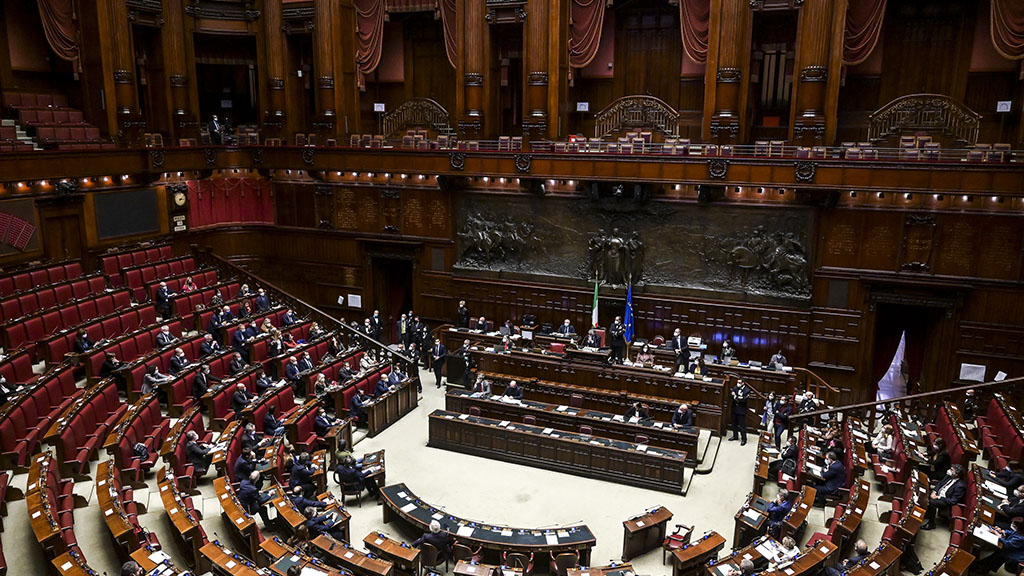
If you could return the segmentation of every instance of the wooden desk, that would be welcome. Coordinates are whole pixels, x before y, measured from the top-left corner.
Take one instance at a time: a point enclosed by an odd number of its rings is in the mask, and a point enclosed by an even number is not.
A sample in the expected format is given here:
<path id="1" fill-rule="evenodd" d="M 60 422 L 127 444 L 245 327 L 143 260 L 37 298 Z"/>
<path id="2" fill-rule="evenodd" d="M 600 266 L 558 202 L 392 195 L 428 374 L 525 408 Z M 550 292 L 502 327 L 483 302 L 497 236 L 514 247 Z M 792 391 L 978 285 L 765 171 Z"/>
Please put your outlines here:
<path id="1" fill-rule="evenodd" d="M 570 432 L 578 432 L 581 426 L 591 427 L 594 436 L 631 442 L 640 434 L 649 438 L 648 445 L 686 452 L 688 463 L 696 467 L 697 446 L 699 429 L 695 427 L 675 428 L 668 422 L 660 422 L 650 419 L 634 422 L 627 421 L 619 414 L 547 403 L 525 398 L 518 404 L 504 402 L 494 397 L 475 396 L 465 390 L 451 389 L 446 393 L 446 410 L 468 414 L 471 408 L 479 409 L 481 416 L 494 419 L 522 422 L 526 416 L 534 417 L 537 425 Z"/>
<path id="2" fill-rule="evenodd" d="M 351 572 L 343 569 L 333 568 L 321 561 L 287 544 L 278 537 L 265 539 L 261 544 L 261 551 L 267 558 L 270 571 L 279 576 L 285 576 L 289 566 L 298 565 L 304 569 L 308 567 L 327 576 L 352 576 Z"/>
<path id="3" fill-rule="evenodd" d="M 648 551 L 660 547 L 666 537 L 667 523 L 674 516 L 665 506 L 659 506 L 641 515 L 623 522 L 624 534 L 622 560 L 627 561 Z"/>
<path id="4" fill-rule="evenodd" d="M 961 576 L 967 572 L 967 570 L 976 557 L 960 548 L 953 548 L 953 553 L 947 553 L 930 572 L 942 576 Z"/>
<path id="5" fill-rule="evenodd" d="M 174 563 L 166 553 L 160 550 L 155 550 L 149 544 L 134 551 L 130 556 L 147 574 L 161 565 L 165 566 L 163 574 L 170 576 L 184 576 L 190 572 L 174 564 Z"/>
<path id="6" fill-rule="evenodd" d="M 338 541 L 328 535 L 320 535 L 310 543 L 313 550 L 330 565 L 345 569 L 360 576 L 392 576 L 394 569 L 393 564 L 389 561 L 373 558 L 343 542 Z"/>
<path id="7" fill-rule="evenodd" d="M 899 559 L 902 553 L 901 549 L 897 546 L 884 541 L 879 547 L 857 566 L 847 572 L 847 576 L 878 576 L 885 573 L 889 576 L 898 576 L 902 573 L 899 569 Z"/>
<path id="8" fill-rule="evenodd" d="M 192 509 L 186 505 L 185 497 L 181 495 L 173 479 L 173 475 L 167 473 L 167 467 L 159 469 L 157 476 L 158 488 L 163 506 L 167 514 L 184 544 L 191 549 L 191 557 L 192 565 L 199 572 L 205 572 L 210 568 L 201 553 L 201 549 L 206 543 L 206 537 Z"/>
<path id="9" fill-rule="evenodd" d="M 774 447 L 774 437 L 771 431 L 762 431 L 759 436 L 752 490 L 753 493 L 758 495 L 762 494 L 764 486 L 769 480 L 774 481 L 774 479 L 768 478 L 770 463 L 781 458 L 781 452 Z"/>
<path id="10" fill-rule="evenodd" d="M 513 568 L 505 566 L 479 563 L 473 563 L 462 560 L 456 563 L 453 569 L 454 576 L 522 576 L 522 570 L 518 568 Z"/>
<path id="11" fill-rule="evenodd" d="M 846 544 L 855 538 L 859 530 L 870 496 L 870 482 L 858 477 L 853 484 L 844 513 L 835 521 L 838 522 L 832 541 L 838 545 L 841 550 L 845 548 Z"/>
<path id="12" fill-rule="evenodd" d="M 208 570 L 224 576 L 262 576 L 259 568 L 252 560 L 239 555 L 215 540 L 203 545 L 200 551 L 204 560 L 209 566 Z"/>
<path id="13" fill-rule="evenodd" d="M 532 425 L 503 423 L 497 420 L 438 410 L 429 415 L 429 431 L 428 446 L 497 459 L 572 474 L 679 494 L 684 486 L 685 453 L 660 448 L 656 450 L 632 443 L 566 432 L 559 432 Z"/>
<path id="14" fill-rule="evenodd" d="M 814 576 L 818 574 L 824 564 L 828 561 L 838 548 L 836 544 L 828 541 L 820 541 L 812 548 L 807 549 L 790 564 L 782 568 L 771 569 L 761 573 L 765 576 L 800 576 L 807 575 Z"/>
<path id="15" fill-rule="evenodd" d="M 371 532 L 363 540 L 365 548 L 392 563 L 396 572 L 407 576 L 411 576 L 419 570 L 420 550 L 402 542 L 392 539 L 380 532 Z"/>
<path id="16" fill-rule="evenodd" d="M 800 529 L 806 521 L 807 517 L 811 510 L 816 496 L 816 488 L 809 486 L 804 486 L 794 500 L 793 506 L 783 521 L 780 532 L 780 539 L 786 536 L 795 535 Z"/>
<path id="17" fill-rule="evenodd" d="M 238 500 L 233 487 L 226 477 L 220 476 L 214 479 L 216 494 L 227 524 L 239 534 L 242 540 L 248 543 L 248 548 L 246 552 L 250 558 L 256 558 L 259 550 L 259 543 L 263 538 L 253 516 L 246 511 Z"/>
<path id="18" fill-rule="evenodd" d="M 476 548 L 482 545 L 486 555 L 498 559 L 503 551 L 516 551 L 546 556 L 550 551 L 556 555 L 563 552 L 579 551 L 581 565 L 589 565 L 591 548 L 596 544 L 596 538 L 586 525 L 569 526 L 560 528 L 542 529 L 512 528 L 467 520 L 453 515 L 421 500 L 402 483 L 381 488 L 383 503 L 383 523 L 399 520 L 418 535 L 428 531 L 430 523 L 435 519 L 440 522 L 442 530 L 450 534 L 452 538 Z"/>
<path id="19" fill-rule="evenodd" d="M 762 534 L 766 531 L 768 522 L 768 509 L 771 503 L 758 495 L 751 493 L 734 517 L 734 535 L 732 541 L 734 549 L 746 546 L 754 537 Z"/>
<path id="20" fill-rule="evenodd" d="M 88 565 L 84 557 L 71 550 L 69 550 L 53 559 L 52 564 L 60 576 L 88 576 L 96 574 Z"/>
<path id="21" fill-rule="evenodd" d="M 284 521 L 293 534 L 307 519 L 301 510 L 294 506 L 288 497 L 285 488 L 278 483 L 274 483 L 272 489 L 275 495 L 271 502 L 277 510 L 280 519 Z M 342 531 L 345 540 L 349 542 L 349 528 L 351 516 L 341 505 L 331 492 L 325 492 L 316 496 L 318 500 L 328 503 L 328 507 L 324 508 L 324 512 L 338 512 L 339 520 L 336 527 Z"/>
<path id="22" fill-rule="evenodd" d="M 418 379 L 407 379 L 399 383 L 395 389 L 375 398 L 363 407 L 367 414 L 368 436 L 373 437 L 381 432 L 418 406 Z"/>
<path id="23" fill-rule="evenodd" d="M 692 576 L 701 573 L 704 566 L 711 560 L 716 559 L 719 553 L 724 547 L 726 539 L 715 531 L 709 531 L 696 542 L 692 542 L 680 549 L 672 551 L 673 576 Z"/>
<path id="24" fill-rule="evenodd" d="M 618 564 L 598 567 L 578 568 L 567 570 L 567 576 L 634 576 L 635 572 L 631 564 Z"/>
<path id="25" fill-rule="evenodd" d="M 114 467 L 112 459 L 98 461 L 96 472 L 96 495 L 105 523 L 117 544 L 121 546 L 123 550 L 131 551 L 137 548 L 139 543 L 134 534 L 134 527 L 123 510 L 114 480 Z"/>

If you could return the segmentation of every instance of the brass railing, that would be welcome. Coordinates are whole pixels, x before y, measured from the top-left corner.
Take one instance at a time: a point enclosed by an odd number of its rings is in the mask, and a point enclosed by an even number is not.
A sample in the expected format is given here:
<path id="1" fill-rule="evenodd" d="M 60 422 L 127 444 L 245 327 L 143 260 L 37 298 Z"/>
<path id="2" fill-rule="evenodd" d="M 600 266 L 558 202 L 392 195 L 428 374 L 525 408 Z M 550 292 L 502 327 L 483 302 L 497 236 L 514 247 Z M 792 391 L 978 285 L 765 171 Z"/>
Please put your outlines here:
<path id="1" fill-rule="evenodd" d="M 870 115 L 869 140 L 878 141 L 891 136 L 896 136 L 905 131 L 941 131 L 959 141 L 972 145 L 977 142 L 981 116 L 968 108 L 962 103 L 944 95 L 932 94 L 915 94 L 896 98 Z"/>

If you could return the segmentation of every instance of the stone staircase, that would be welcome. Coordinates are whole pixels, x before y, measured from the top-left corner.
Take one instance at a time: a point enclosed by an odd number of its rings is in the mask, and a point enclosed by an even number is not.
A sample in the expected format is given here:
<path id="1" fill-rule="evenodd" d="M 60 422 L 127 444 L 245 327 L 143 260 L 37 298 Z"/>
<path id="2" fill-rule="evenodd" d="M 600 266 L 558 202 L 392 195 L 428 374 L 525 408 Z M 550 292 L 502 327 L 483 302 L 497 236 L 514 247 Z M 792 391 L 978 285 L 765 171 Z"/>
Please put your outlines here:
<path id="1" fill-rule="evenodd" d="M 42 150 L 42 148 L 35 139 L 29 137 L 24 129 L 19 125 L 15 119 L 4 119 L 0 121 L 0 126 L 14 126 L 16 130 L 16 136 L 19 141 L 32 145 L 34 150 Z"/>

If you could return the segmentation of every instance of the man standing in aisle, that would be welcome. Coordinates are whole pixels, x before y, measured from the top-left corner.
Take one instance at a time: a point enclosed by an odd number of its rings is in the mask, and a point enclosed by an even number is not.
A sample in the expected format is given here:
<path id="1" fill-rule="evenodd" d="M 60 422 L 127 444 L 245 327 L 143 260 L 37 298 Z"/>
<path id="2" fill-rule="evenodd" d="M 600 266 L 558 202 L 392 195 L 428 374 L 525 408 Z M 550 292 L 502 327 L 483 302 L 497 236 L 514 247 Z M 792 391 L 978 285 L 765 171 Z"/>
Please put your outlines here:
<path id="1" fill-rule="evenodd" d="M 734 441 L 738 439 L 738 435 L 741 440 L 741 445 L 745 445 L 747 440 L 746 433 L 746 417 L 748 400 L 750 393 L 750 389 L 743 380 L 739 380 L 736 385 L 731 391 L 732 405 L 732 435 L 729 440 Z"/>
<path id="2" fill-rule="evenodd" d="M 622 364 L 625 346 L 625 327 L 620 316 L 616 316 L 609 330 L 611 350 L 610 362 L 620 364 Z"/>
<path id="3" fill-rule="evenodd" d="M 441 386 L 442 373 L 447 353 L 445 346 L 437 339 L 431 348 L 430 357 L 431 355 L 431 365 L 435 375 L 436 382 L 436 386 L 439 390 Z"/>

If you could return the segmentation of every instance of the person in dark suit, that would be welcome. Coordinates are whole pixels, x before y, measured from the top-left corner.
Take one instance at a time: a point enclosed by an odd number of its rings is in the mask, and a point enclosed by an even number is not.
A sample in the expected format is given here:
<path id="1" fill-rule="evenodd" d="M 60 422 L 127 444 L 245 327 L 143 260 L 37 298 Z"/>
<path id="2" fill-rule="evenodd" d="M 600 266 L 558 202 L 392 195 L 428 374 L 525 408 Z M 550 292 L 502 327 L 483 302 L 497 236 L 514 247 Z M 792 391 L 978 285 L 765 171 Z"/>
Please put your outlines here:
<path id="1" fill-rule="evenodd" d="M 250 393 L 248 391 L 244 383 L 239 382 L 233 395 L 232 396 L 232 408 L 236 415 L 236 418 L 240 418 L 242 410 L 250 404 L 254 400 L 254 396 Z"/>
<path id="2" fill-rule="evenodd" d="M 297 316 L 292 309 L 288 309 L 282 317 L 281 322 L 283 327 L 288 327 L 297 324 L 299 320 Z"/>
<path id="3" fill-rule="evenodd" d="M 160 283 L 155 295 L 156 309 L 159 313 L 161 318 L 166 319 L 170 318 L 171 314 L 171 308 L 170 299 L 176 294 L 170 290 L 165 282 L 160 282 Z"/>
<path id="4" fill-rule="evenodd" d="M 231 341 L 232 347 L 247 363 L 249 360 L 249 354 L 248 343 L 255 337 L 250 337 L 245 327 L 240 325 L 234 332 Z"/>
<path id="5" fill-rule="evenodd" d="M 304 373 L 309 371 L 314 368 L 314 364 L 310 355 L 308 351 L 302 353 L 302 357 L 298 360 L 297 365 L 300 373 Z"/>
<path id="6" fill-rule="evenodd" d="M 257 370 L 256 381 L 256 386 L 257 394 L 261 394 L 270 389 L 275 387 L 275 383 L 273 379 L 268 376 L 262 368 Z"/>
<path id="7" fill-rule="evenodd" d="M 485 397 L 490 397 L 492 394 L 492 386 L 490 381 L 485 378 L 483 373 L 477 375 L 472 391 L 472 393 L 481 395 Z"/>
<path id="8" fill-rule="evenodd" d="M 953 465 L 948 468 L 948 473 L 937 483 L 931 493 L 925 516 L 926 522 L 920 529 L 927 530 L 935 529 L 935 518 L 939 510 L 947 512 L 951 511 L 953 506 L 963 502 L 967 487 L 963 475 L 963 468 L 959 465 Z"/>
<path id="9" fill-rule="evenodd" d="M 487 332 L 488 326 L 486 318 L 482 316 L 477 319 L 472 328 L 479 332 Z"/>
<path id="10" fill-rule="evenodd" d="M 345 537 L 344 529 L 338 525 L 338 521 L 336 515 L 332 513 L 317 515 L 315 508 L 310 507 L 303 510 L 308 519 L 303 524 L 307 529 L 312 539 L 322 535 L 328 535 L 336 540 L 343 541 Z"/>
<path id="11" fill-rule="evenodd" d="M 289 500 L 294 506 L 300 510 L 306 510 L 307 508 L 311 508 L 315 510 L 326 508 L 328 504 L 320 500 L 303 496 L 301 486 L 295 486 L 291 491 L 287 493 Z"/>
<path id="12" fill-rule="evenodd" d="M 85 329 L 80 329 L 74 342 L 73 346 L 76 353 L 83 354 L 91 350 L 95 344 Z"/>
<path id="13" fill-rule="evenodd" d="M 293 356 L 289 358 L 285 367 L 285 378 L 292 386 L 296 391 L 300 390 L 302 387 L 301 371 L 298 364 L 298 359 Z"/>
<path id="14" fill-rule="evenodd" d="M 993 477 L 994 475 L 993 481 L 1007 489 L 1007 491 L 1012 491 L 1024 484 L 1024 475 L 1016 471 L 1008 464 L 1002 469 L 994 472 Z"/>
<path id="15" fill-rule="evenodd" d="M 441 530 L 441 525 L 437 520 L 433 520 L 429 526 L 429 532 L 424 533 L 420 538 L 412 542 L 410 546 L 417 547 L 424 543 L 428 543 L 438 550 L 438 561 L 443 562 L 450 557 L 453 543 L 450 534 Z"/>
<path id="16" fill-rule="evenodd" d="M 346 455 L 341 461 L 334 471 L 334 480 L 339 486 L 350 485 L 358 485 L 366 489 L 368 493 L 376 499 L 379 499 L 380 494 L 378 485 L 375 477 L 369 475 L 364 471 L 360 469 L 355 459 L 350 455 Z"/>
<path id="17" fill-rule="evenodd" d="M 229 371 L 232 376 L 236 376 L 248 369 L 248 365 L 239 352 L 235 352 L 232 359 L 229 364 Z"/>
<path id="18" fill-rule="evenodd" d="M 786 447 L 781 451 L 778 459 L 769 462 L 768 475 L 769 481 L 773 481 L 778 477 L 778 473 L 783 467 L 785 461 L 792 461 L 794 468 L 799 455 L 799 450 L 797 442 L 797 437 L 792 435 L 788 438 Z"/>
<path id="19" fill-rule="evenodd" d="M 997 517 L 996 524 L 1004 528 L 1009 528 L 1012 518 L 1024 516 L 1024 485 L 1017 487 L 1015 490 L 1002 500 L 997 508 Z"/>
<path id="20" fill-rule="evenodd" d="M 836 454 L 832 452 L 827 452 L 825 459 L 825 465 L 822 472 L 823 483 L 816 485 L 815 506 L 823 506 L 827 498 L 838 494 L 846 479 L 846 471 L 842 462 L 838 460 Z"/>
<path id="21" fill-rule="evenodd" d="M 775 444 L 776 449 L 780 449 L 782 435 L 788 428 L 789 419 L 793 412 L 793 407 L 787 396 L 781 396 L 776 402 L 773 413 L 773 420 Z"/>
<path id="22" fill-rule="evenodd" d="M 933 486 L 946 476 L 951 464 L 951 459 L 946 447 L 945 440 L 941 437 L 937 437 L 933 442 L 928 451 L 928 458 L 926 472 Z"/>
<path id="23" fill-rule="evenodd" d="M 687 427 L 694 426 L 694 413 L 686 402 L 680 404 L 676 411 L 673 414 L 671 423 L 674 428 Z"/>
<path id="24" fill-rule="evenodd" d="M 608 333 L 610 337 L 610 343 L 611 349 L 610 362 L 621 364 L 624 358 L 625 341 L 624 337 L 625 333 L 625 328 L 620 316 L 616 316 L 612 324 L 609 329 Z"/>
<path id="25" fill-rule="evenodd" d="M 224 331 L 226 323 L 222 318 L 223 312 L 218 308 L 212 314 L 207 326 L 207 331 L 218 344 L 224 341 Z"/>
<path id="26" fill-rule="evenodd" d="M 259 514 L 265 527 L 269 527 L 270 521 L 266 505 L 272 499 L 272 495 L 262 493 L 262 482 L 259 471 L 252 471 L 241 483 L 237 493 L 237 497 L 239 502 L 249 515 Z"/>
<path id="27" fill-rule="evenodd" d="M 741 438 L 741 445 L 745 445 L 747 440 L 746 433 L 746 417 L 748 400 L 751 393 L 750 389 L 743 380 L 739 380 L 736 385 L 731 390 L 732 407 L 731 411 L 732 423 L 732 434 L 729 440 L 734 441 Z"/>
<path id="28" fill-rule="evenodd" d="M 409 377 L 403 373 L 397 365 L 393 365 L 387 376 L 387 383 L 389 387 L 397 387 L 402 382 L 404 381 Z"/>
<path id="29" fill-rule="evenodd" d="M 314 430 L 316 434 L 322 438 L 327 436 L 331 428 L 338 425 L 341 422 L 329 416 L 323 408 L 318 408 L 314 418 Z"/>
<path id="30" fill-rule="evenodd" d="M 683 335 L 680 328 L 676 328 L 669 343 L 670 349 L 674 351 L 675 357 L 675 365 L 673 374 L 680 372 L 680 367 L 688 365 L 689 357 L 689 352 L 687 340 Z"/>
<path id="31" fill-rule="evenodd" d="M 571 325 L 570 319 L 566 318 L 563 322 L 558 328 L 556 332 L 560 335 L 565 336 L 575 336 L 576 332 L 575 328 Z"/>
<path id="32" fill-rule="evenodd" d="M 259 288 L 254 302 L 256 311 L 258 314 L 270 310 L 271 306 L 269 297 L 263 288 Z"/>
<path id="33" fill-rule="evenodd" d="M 113 377 L 116 385 L 119 390 L 127 394 L 127 382 L 124 374 L 117 372 L 124 364 L 119 360 L 114 352 L 109 351 L 105 353 L 105 358 L 100 370 L 100 378 L 103 379 Z"/>
<path id="34" fill-rule="evenodd" d="M 380 341 L 383 331 L 383 324 L 378 310 L 374 310 L 373 314 L 370 319 L 370 331 L 369 335 L 374 339 Z"/>
<path id="35" fill-rule="evenodd" d="M 178 374 L 188 368 L 190 364 L 189 360 L 186 357 L 182 348 L 176 348 L 169 362 L 169 370 L 170 374 L 174 375 Z"/>
<path id="36" fill-rule="evenodd" d="M 318 470 L 317 466 L 311 462 L 311 456 L 307 453 L 303 452 L 299 456 L 291 471 L 289 479 L 289 489 L 294 490 L 297 486 L 301 487 L 304 496 L 308 498 L 314 494 L 315 490 L 315 485 L 312 478 Z"/>
<path id="37" fill-rule="evenodd" d="M 435 376 L 436 388 L 440 389 L 441 387 L 442 372 L 444 367 L 447 351 L 446 347 L 438 340 L 431 348 L 431 366 Z"/>
<path id="38" fill-rule="evenodd" d="M 272 440 L 264 437 L 261 433 L 257 432 L 254 423 L 250 422 L 244 426 L 240 441 L 243 451 L 251 451 L 259 449 L 269 444 Z"/>
<path id="39" fill-rule="evenodd" d="M 204 357 L 215 354 L 221 351 L 220 343 L 213 339 L 213 335 L 209 333 L 204 335 L 204 339 L 200 346 L 200 354 Z"/>
<path id="40" fill-rule="evenodd" d="M 256 470 L 257 459 L 255 453 L 251 450 L 243 449 L 241 453 L 235 462 L 233 470 L 234 478 L 236 482 L 240 482 L 249 477 L 252 472 Z"/>
<path id="41" fill-rule="evenodd" d="M 391 390 L 391 387 L 388 379 L 383 377 L 378 380 L 373 393 L 373 397 L 379 397 L 385 394 Z"/>
<path id="42" fill-rule="evenodd" d="M 212 143 L 218 145 L 224 143 L 224 131 L 225 129 L 224 124 L 219 121 L 217 115 L 213 115 L 211 120 L 208 124 L 207 129 Z"/>
<path id="43" fill-rule="evenodd" d="M 171 333 L 168 326 L 161 326 L 161 330 L 156 339 L 156 345 L 160 348 L 166 348 L 172 346 L 177 342 L 178 338 Z"/>
<path id="44" fill-rule="evenodd" d="M 600 348 L 601 344 L 600 337 L 595 333 L 593 329 L 590 329 L 580 345 L 580 347 L 585 348 Z"/>
<path id="45" fill-rule="evenodd" d="M 202 396 L 206 394 L 212 384 L 221 382 L 221 379 L 211 374 L 209 365 L 203 364 L 196 373 L 193 382 L 192 393 L 193 397 L 197 402 L 201 402 Z"/>
<path id="46" fill-rule="evenodd" d="M 263 424 L 265 433 L 274 436 L 280 436 L 285 432 L 285 428 L 283 422 L 276 418 L 276 405 L 272 404 L 269 404 L 264 415 L 264 420 Z"/>
<path id="47" fill-rule="evenodd" d="M 974 390 L 969 388 L 965 393 L 965 398 L 962 407 L 962 415 L 966 424 L 973 425 L 979 412 L 978 400 Z"/>
<path id="48" fill-rule="evenodd" d="M 1015 516 L 1008 531 L 1000 528 L 995 528 L 1000 535 L 998 548 L 990 555 L 973 563 L 970 570 L 972 574 L 987 574 L 996 570 L 1002 565 L 1006 570 L 1012 574 L 1018 573 L 1018 564 L 1024 561 L 1024 518 Z"/>
<path id="49" fill-rule="evenodd" d="M 828 566 L 824 567 L 824 576 L 839 576 L 860 564 L 870 555 L 870 551 L 866 542 L 862 539 L 858 539 L 855 544 L 853 554 L 848 558 L 840 561 L 836 567 Z"/>
<path id="50" fill-rule="evenodd" d="M 515 334 L 519 333 L 519 329 L 514 326 L 511 320 L 506 320 L 504 324 L 499 328 L 499 332 L 502 336 L 506 336 L 510 337 Z"/>
<path id="51" fill-rule="evenodd" d="M 505 390 L 503 396 L 508 397 L 515 400 L 522 400 L 524 393 L 522 388 L 518 386 L 518 384 L 515 380 L 511 380 Z"/>
<path id="52" fill-rule="evenodd" d="M 648 406 L 640 401 L 634 401 L 627 410 L 624 415 L 624 419 L 627 421 L 635 417 L 639 420 L 650 419 Z"/>
<path id="53" fill-rule="evenodd" d="M 768 534 L 775 538 L 779 538 L 782 524 L 786 517 L 792 509 L 793 503 L 788 491 L 784 489 L 780 489 L 776 497 L 768 507 Z"/>
<path id="54" fill-rule="evenodd" d="M 411 323 L 407 315 L 403 313 L 400 318 L 397 324 L 396 329 L 397 336 L 399 343 L 407 348 L 410 345 L 412 332 L 411 327 Z"/>
<path id="55" fill-rule="evenodd" d="M 189 430 L 186 434 L 186 457 L 188 462 L 193 466 L 196 477 L 202 477 L 206 475 L 212 462 L 212 457 L 210 453 L 213 447 L 211 444 L 200 442 L 197 431 Z"/>
<path id="56" fill-rule="evenodd" d="M 723 342 L 721 350 L 720 356 L 720 360 L 723 364 L 727 364 L 734 358 L 736 354 L 735 349 L 731 345 L 730 341 L 727 340 Z"/>
<path id="57" fill-rule="evenodd" d="M 457 314 L 457 328 L 468 328 L 470 315 L 469 311 L 466 305 L 466 300 L 460 300 L 458 305 Z"/>
<path id="58" fill-rule="evenodd" d="M 363 392 L 357 390 L 350 400 L 349 409 L 349 417 L 355 419 L 357 426 L 366 426 L 368 422 L 368 417 L 364 409 L 365 405 L 371 400 L 371 397 Z"/>

